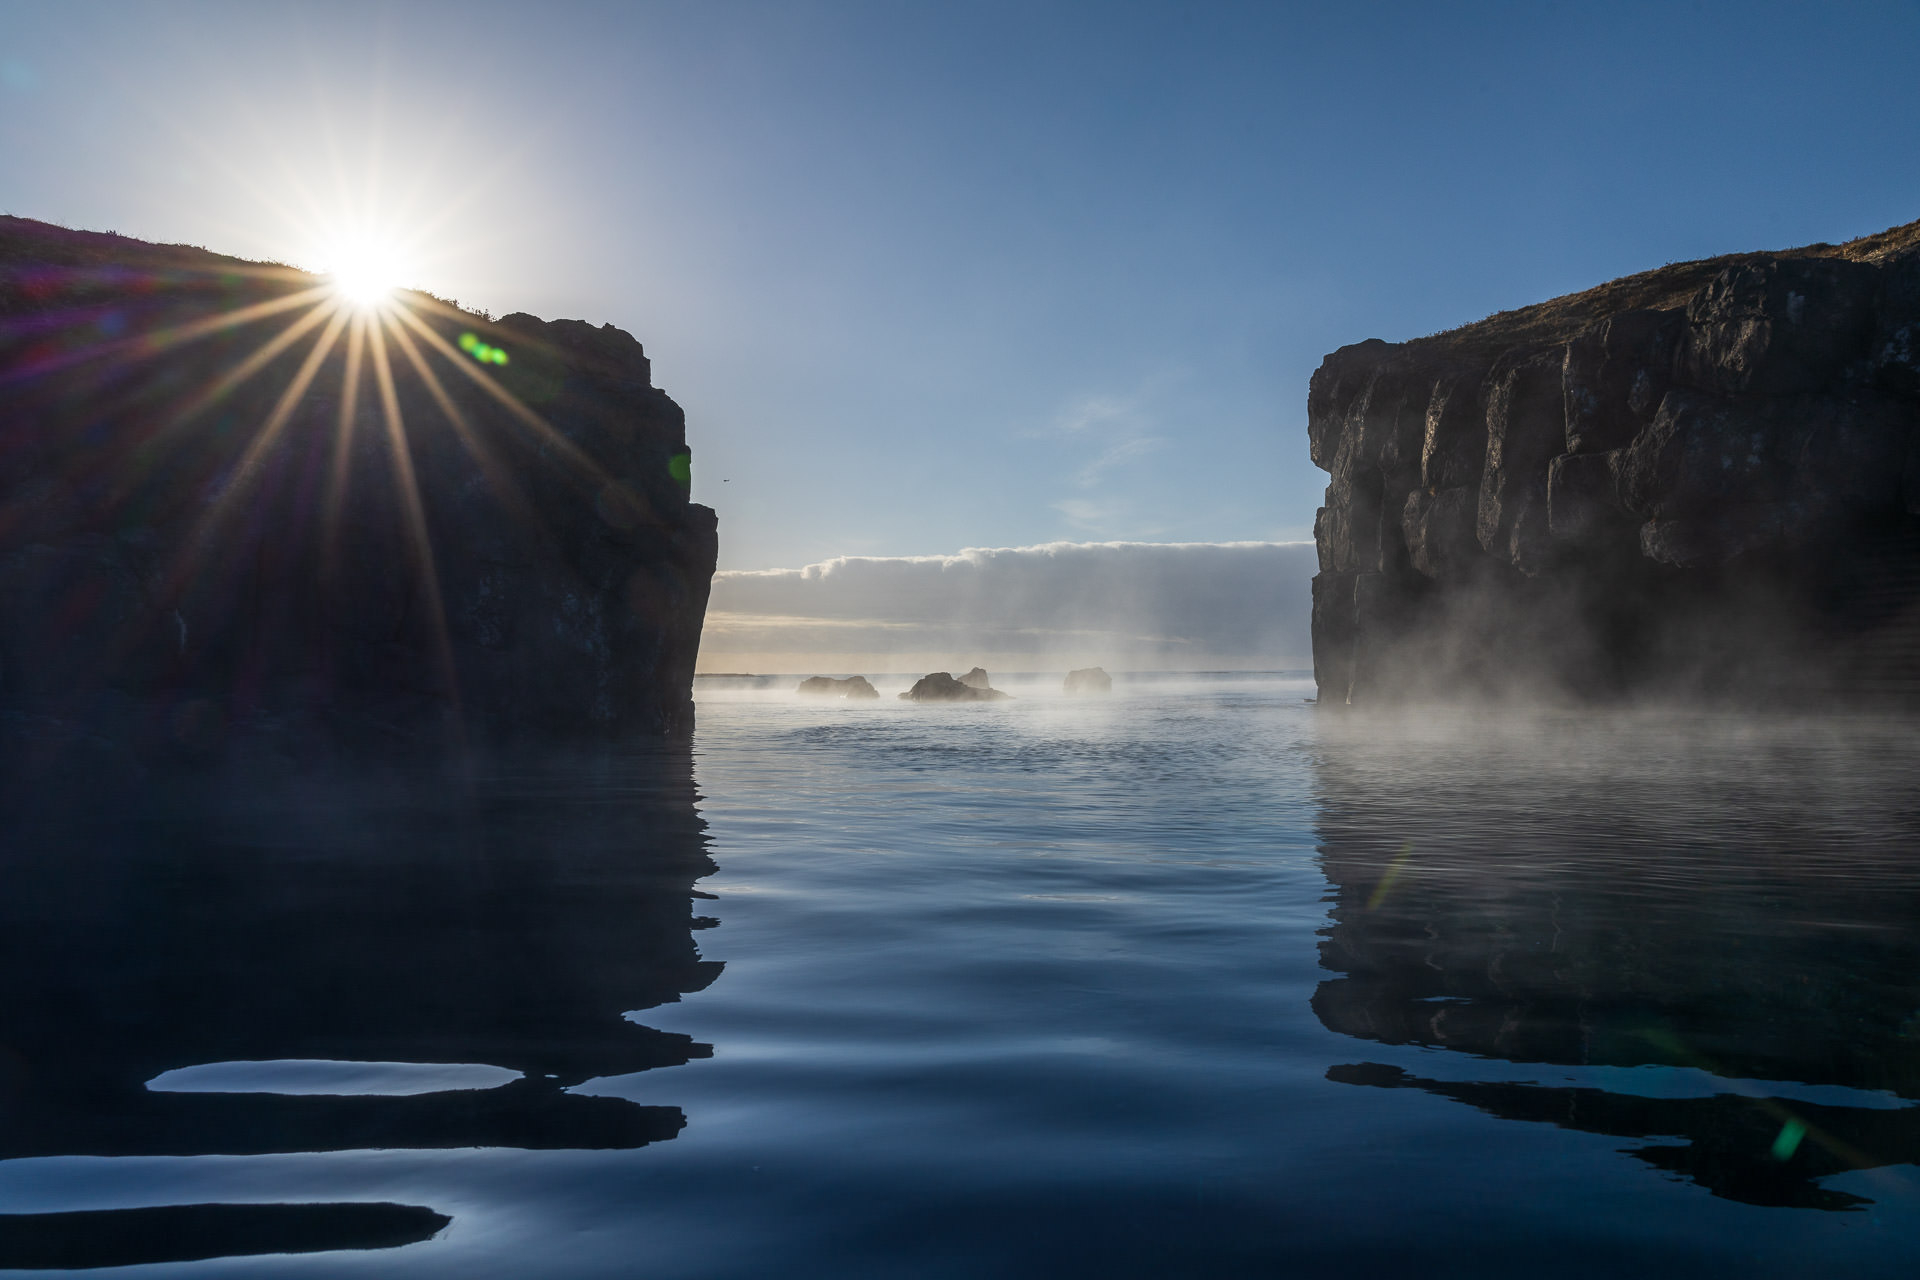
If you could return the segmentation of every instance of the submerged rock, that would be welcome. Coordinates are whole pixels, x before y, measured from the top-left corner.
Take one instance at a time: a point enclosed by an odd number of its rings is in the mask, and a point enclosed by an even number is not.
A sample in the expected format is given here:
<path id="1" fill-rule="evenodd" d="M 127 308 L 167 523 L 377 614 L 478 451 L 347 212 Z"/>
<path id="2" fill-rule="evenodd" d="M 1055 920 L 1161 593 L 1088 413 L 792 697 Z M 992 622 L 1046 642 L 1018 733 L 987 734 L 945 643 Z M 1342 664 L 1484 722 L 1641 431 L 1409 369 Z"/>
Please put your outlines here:
<path id="1" fill-rule="evenodd" d="M 802 681 L 796 690 L 799 695 L 813 697 L 836 697 L 850 699 L 878 699 L 878 691 L 863 677 L 858 675 L 840 679 L 816 676 Z"/>
<path id="2" fill-rule="evenodd" d="M 1009 694 L 987 687 L 966 684 L 946 672 L 935 672 L 922 677 L 909 691 L 897 695 L 900 699 L 917 702 L 981 702 L 1007 700 Z"/>
<path id="3" fill-rule="evenodd" d="M 1523 695 L 1775 700 L 1780 697 L 1920 700 L 1920 372 L 1920 222 L 1850 243 L 1676 264 L 1430 337 L 1393 345 L 1374 339 L 1333 352 L 1311 379 L 1308 408 L 1310 456 L 1332 477 L 1315 525 L 1321 567 L 1313 589 L 1314 664 L 1324 704 Z"/>
<path id="4" fill-rule="evenodd" d="M 715 513 L 689 501 L 690 458 L 681 407 L 653 385 L 642 345 L 617 328 L 514 314 L 495 322 L 420 294 L 400 293 L 378 310 L 353 310 L 316 276 L 202 252 L 0 217 L 0 733 L 32 755 L 48 734 L 100 735 L 153 762 L 263 746 L 298 756 L 376 745 L 683 735 L 692 727 L 691 679 L 717 546 Z"/>
<path id="5" fill-rule="evenodd" d="M 1066 675 L 1063 686 L 1065 692 L 1069 694 L 1103 694 L 1111 692 L 1112 679 L 1102 668 L 1097 667 L 1072 670 Z"/>

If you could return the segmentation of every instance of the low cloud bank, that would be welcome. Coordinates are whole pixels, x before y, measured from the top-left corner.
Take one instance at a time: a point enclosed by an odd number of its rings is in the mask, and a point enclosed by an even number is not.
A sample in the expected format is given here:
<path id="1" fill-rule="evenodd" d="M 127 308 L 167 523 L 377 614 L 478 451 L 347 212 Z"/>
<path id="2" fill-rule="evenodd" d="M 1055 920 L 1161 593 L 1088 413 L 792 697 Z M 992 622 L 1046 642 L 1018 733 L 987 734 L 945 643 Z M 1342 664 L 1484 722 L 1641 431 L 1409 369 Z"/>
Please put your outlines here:
<path id="1" fill-rule="evenodd" d="M 986 664 L 990 669 L 1038 671 L 1099 664 L 1111 670 L 1242 670 L 1310 667 L 1310 580 L 1317 567 L 1312 543 L 1055 543 L 1021 548 L 965 550 L 951 556 L 843 557 L 793 570 L 733 571 L 716 574 L 700 655 L 701 672 L 911 672 Z"/>

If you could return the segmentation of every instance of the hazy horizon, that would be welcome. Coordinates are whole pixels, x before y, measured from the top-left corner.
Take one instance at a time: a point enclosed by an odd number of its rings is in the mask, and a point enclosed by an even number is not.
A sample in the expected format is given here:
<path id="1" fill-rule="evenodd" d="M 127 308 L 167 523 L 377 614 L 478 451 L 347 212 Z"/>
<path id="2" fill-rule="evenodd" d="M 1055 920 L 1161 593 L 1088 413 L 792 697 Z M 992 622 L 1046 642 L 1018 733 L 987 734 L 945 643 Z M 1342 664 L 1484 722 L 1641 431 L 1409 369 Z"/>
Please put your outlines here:
<path id="1" fill-rule="evenodd" d="M 1311 667 L 1307 588 L 1316 564 L 1313 543 L 1053 543 L 1017 548 L 968 548 L 949 556 L 843 557 L 794 569 L 720 572 L 714 582 L 697 670 L 784 674 L 904 672 L 987 667 L 991 670 L 1046 671 L 1101 666 L 1113 671 L 1287 670 Z"/>

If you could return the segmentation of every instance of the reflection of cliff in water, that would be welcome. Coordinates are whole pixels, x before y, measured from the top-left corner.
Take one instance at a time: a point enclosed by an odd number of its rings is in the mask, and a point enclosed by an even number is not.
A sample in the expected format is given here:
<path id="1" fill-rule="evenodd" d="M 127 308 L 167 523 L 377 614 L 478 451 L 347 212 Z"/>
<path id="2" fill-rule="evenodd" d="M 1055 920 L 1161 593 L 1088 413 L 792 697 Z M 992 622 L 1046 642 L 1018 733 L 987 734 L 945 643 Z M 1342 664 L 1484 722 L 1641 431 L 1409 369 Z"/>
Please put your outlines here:
<path id="1" fill-rule="evenodd" d="M 1420 1070 L 1366 1063 L 1335 1067 L 1328 1077 L 1347 1083 L 1424 1089 L 1499 1116 L 1656 1141 L 1631 1154 L 1732 1200 L 1841 1209 L 1861 1200 L 1814 1180 L 1851 1169 L 1920 1162 L 1920 1108 L 1897 1103 L 1920 1098 L 1920 813 L 1911 784 L 1912 743 L 1903 730 L 1871 725 L 1746 727 L 1637 724 L 1625 719 L 1596 724 L 1538 723 L 1465 738 L 1330 726 L 1323 730 L 1318 763 L 1320 851 L 1334 893 L 1321 964 L 1340 975 L 1320 984 L 1312 1007 L 1327 1028 L 1377 1044 L 1453 1050 L 1476 1058 L 1572 1068 L 1601 1087 L 1429 1078 Z M 1453 1058 L 1444 1076 L 1476 1073 Z M 1630 1076 L 1587 1068 L 1647 1068 Z"/>
<path id="2" fill-rule="evenodd" d="M 701 959 L 692 939 L 692 882 L 711 871 L 685 751 L 661 756 L 611 758 L 460 782 L 398 772 L 283 789 L 270 799 L 236 790 L 195 800 L 146 801 L 117 817 L 100 797 L 51 806 L 59 812 L 11 818 L 0 870 L 0 1157 L 245 1155 L 378 1148 L 630 1148 L 673 1137 L 685 1123 L 680 1110 L 567 1092 L 582 1081 L 705 1057 L 707 1047 L 622 1017 L 706 986 L 721 966 Z M 0 1266 L 103 1265 L 95 1255 L 134 1261 L 405 1243 L 434 1234 L 447 1220 L 423 1206 L 369 1205 L 206 1206 L 0 1217 Z M 492 1065 L 522 1073 L 501 1087 L 390 1095 L 160 1092 L 146 1087 L 161 1072 L 207 1063 L 289 1060 Z"/>

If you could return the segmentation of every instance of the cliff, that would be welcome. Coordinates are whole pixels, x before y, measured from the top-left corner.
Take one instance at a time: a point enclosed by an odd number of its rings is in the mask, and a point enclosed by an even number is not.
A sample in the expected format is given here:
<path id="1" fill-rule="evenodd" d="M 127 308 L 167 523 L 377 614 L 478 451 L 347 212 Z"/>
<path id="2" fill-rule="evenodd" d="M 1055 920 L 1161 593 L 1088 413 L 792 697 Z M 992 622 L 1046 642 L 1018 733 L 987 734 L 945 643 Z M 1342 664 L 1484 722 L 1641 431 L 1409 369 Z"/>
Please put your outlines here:
<path id="1" fill-rule="evenodd" d="M 1311 459 L 1332 476 L 1315 527 L 1321 570 L 1313 585 L 1313 656 L 1323 704 L 1504 697 L 1913 700 L 1920 689 L 1920 221 L 1854 242 L 1675 264 L 1426 338 L 1395 344 L 1373 339 L 1334 351 L 1311 378 L 1308 407 Z"/>
<path id="2" fill-rule="evenodd" d="M 378 309 L 354 309 L 312 275 L 202 252 L 0 217 L 0 742 L 38 757 L 88 745 L 128 746 L 146 759 L 205 756 L 244 740 L 302 755 L 371 745 L 679 735 L 692 727 L 691 677 L 717 545 L 715 514 L 688 501 L 690 458 L 681 408 L 654 386 L 641 344 L 614 327 L 513 314 L 495 322 L 418 293 L 401 293 Z"/>

